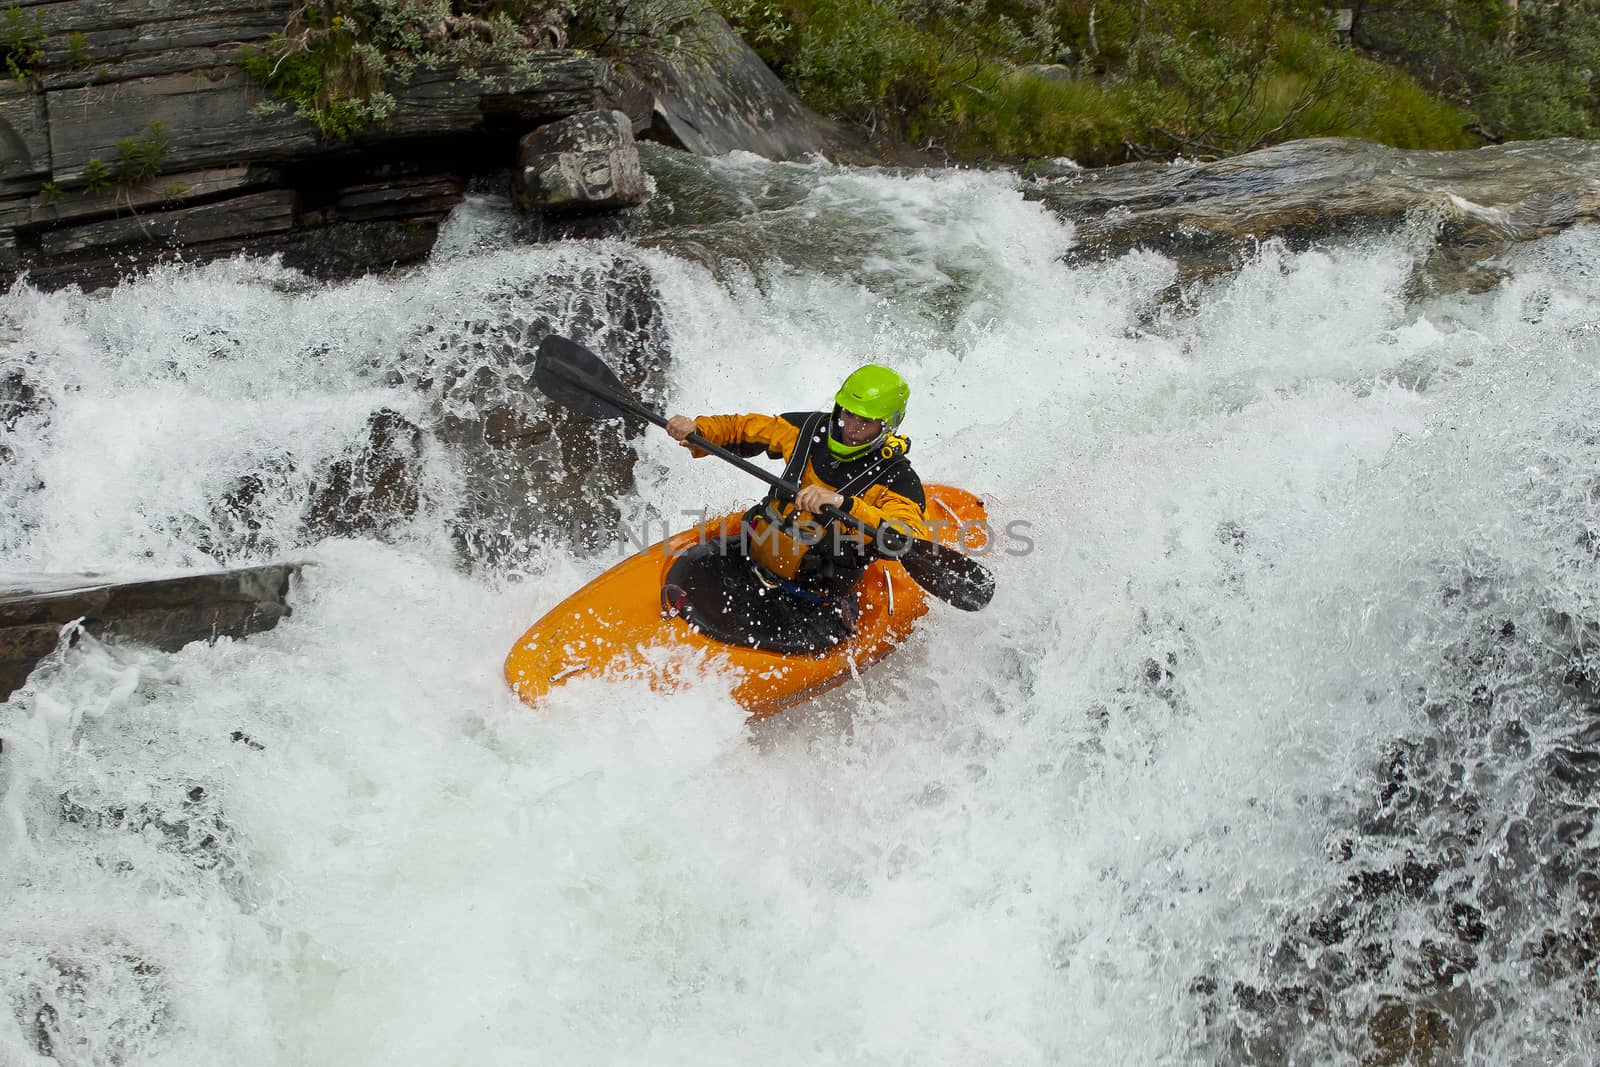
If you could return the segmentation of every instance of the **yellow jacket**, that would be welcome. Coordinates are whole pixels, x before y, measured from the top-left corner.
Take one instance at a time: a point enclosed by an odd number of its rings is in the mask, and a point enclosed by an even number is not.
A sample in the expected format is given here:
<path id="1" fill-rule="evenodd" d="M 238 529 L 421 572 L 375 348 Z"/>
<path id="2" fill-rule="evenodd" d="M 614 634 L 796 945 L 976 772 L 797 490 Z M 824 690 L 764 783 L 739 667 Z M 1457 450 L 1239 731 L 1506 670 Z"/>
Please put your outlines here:
<path id="1" fill-rule="evenodd" d="M 873 527 L 888 523 L 919 538 L 929 538 L 924 512 L 926 501 L 921 481 L 904 457 L 911 445 L 907 438 L 892 434 L 880 449 L 849 462 L 841 462 L 826 448 L 827 420 L 823 418 L 812 438 L 800 485 L 818 484 L 838 493 L 849 487 L 842 510 Z M 788 462 L 801 442 L 801 429 L 810 413 L 802 412 L 773 416 L 760 414 L 701 416 L 695 419 L 697 431 L 710 442 L 748 457 L 764 453 Z M 821 572 L 830 577 L 837 571 L 859 571 L 869 561 L 858 539 L 831 534 L 814 545 L 780 545 L 772 552 L 751 545 L 753 558 L 786 579 Z M 793 500 L 769 501 L 770 507 L 785 523 L 795 519 L 816 521 L 807 513 L 795 514 Z M 875 472 L 866 485 L 853 485 L 861 476 Z M 817 558 L 821 549 L 825 558 Z"/>

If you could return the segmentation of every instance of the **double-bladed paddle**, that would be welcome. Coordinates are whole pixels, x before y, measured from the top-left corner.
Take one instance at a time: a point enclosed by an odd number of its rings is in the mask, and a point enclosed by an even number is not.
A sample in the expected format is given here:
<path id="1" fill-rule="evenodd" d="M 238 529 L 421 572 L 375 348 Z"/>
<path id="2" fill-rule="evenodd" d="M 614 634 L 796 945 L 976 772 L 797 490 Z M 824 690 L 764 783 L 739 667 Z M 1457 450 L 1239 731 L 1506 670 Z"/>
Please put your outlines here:
<path id="1" fill-rule="evenodd" d="M 579 414 L 596 419 L 610 419 L 632 414 L 665 429 L 668 420 L 637 402 L 610 368 L 597 355 L 568 338 L 549 334 L 538 347 L 534 371 L 535 385 L 553 401 Z M 979 562 L 938 542 L 912 537 L 890 527 L 876 528 L 831 505 L 822 514 L 874 536 L 882 554 L 901 562 L 912 579 L 926 591 L 962 610 L 977 611 L 989 603 L 996 589 L 993 575 Z M 690 433 L 687 442 L 759 478 L 793 498 L 799 487 L 694 433 Z"/>

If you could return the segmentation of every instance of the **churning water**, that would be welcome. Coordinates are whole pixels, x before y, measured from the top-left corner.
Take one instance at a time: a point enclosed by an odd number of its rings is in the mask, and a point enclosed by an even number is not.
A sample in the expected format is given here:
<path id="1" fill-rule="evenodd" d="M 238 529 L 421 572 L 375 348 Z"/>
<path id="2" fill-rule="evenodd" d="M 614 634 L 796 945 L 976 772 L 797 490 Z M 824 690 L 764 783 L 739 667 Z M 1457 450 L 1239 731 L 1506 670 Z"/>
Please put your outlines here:
<path id="1" fill-rule="evenodd" d="M 433 262 L 409 274 L 325 287 L 260 260 L 165 271 L 97 296 L 14 287 L 0 305 L 0 370 L 15 391 L 0 469 L 0 566 L 13 571 L 154 572 L 303 557 L 292 616 L 268 634 L 165 654 L 85 640 L 56 654 L 0 712 L 0 1064 L 706 1064 L 1593 1063 L 1600 1054 L 1600 839 L 1600 565 L 1600 232 L 1582 228 L 1515 251 L 1493 291 L 1418 298 L 1411 278 L 1430 237 L 1426 219 L 1379 241 L 1293 252 L 1268 244 L 1238 272 L 1173 298 L 1174 265 L 1149 253 L 1069 269 L 1073 233 L 1002 174 L 906 174 L 731 159 L 655 161 L 693 173 L 657 199 L 655 237 L 529 245 L 502 200 L 477 195 L 454 215 Z M 752 727 L 715 676 L 671 697 L 625 683 L 576 682 L 537 712 L 510 696 L 499 665 L 520 631 L 620 553 L 528 518 L 573 502 L 532 499 L 512 470 L 480 471 L 445 428 L 482 396 L 517 402 L 490 338 L 526 343 L 548 329 L 671 356 L 651 395 L 678 413 L 817 408 L 858 361 L 894 363 L 912 380 L 913 457 L 924 478 L 988 493 L 996 520 L 1030 522 L 1031 551 L 991 556 L 1001 592 L 981 615 L 936 606 L 907 648 L 831 696 Z M 650 432 L 608 519 L 618 529 L 753 500 L 757 484 Z M 404 454 L 409 503 L 354 534 L 312 522 L 319 472 L 365 446 L 377 411 L 420 430 Z M 600 492 L 579 469 L 563 484 L 582 506 Z"/>

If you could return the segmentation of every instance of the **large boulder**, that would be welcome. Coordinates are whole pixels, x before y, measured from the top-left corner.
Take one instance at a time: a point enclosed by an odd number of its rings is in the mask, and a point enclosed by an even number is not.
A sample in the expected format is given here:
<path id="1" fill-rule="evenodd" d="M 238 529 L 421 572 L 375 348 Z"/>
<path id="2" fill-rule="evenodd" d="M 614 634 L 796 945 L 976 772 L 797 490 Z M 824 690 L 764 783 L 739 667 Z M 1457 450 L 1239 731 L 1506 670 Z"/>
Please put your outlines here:
<path id="1" fill-rule="evenodd" d="M 671 56 L 646 54 L 631 62 L 636 75 L 654 91 L 655 105 L 648 137 L 699 155 L 714 156 L 741 149 L 776 160 L 796 159 L 819 152 L 835 155 L 837 132 L 808 112 L 748 45 L 709 7 L 697 20 L 692 45 Z"/>
<path id="2" fill-rule="evenodd" d="M 625 207 L 643 202 L 648 195 L 629 117 L 617 110 L 597 110 L 575 115 L 538 128 L 519 140 L 512 194 L 523 210 L 556 213 L 580 212 Z"/>
<path id="3" fill-rule="evenodd" d="M 430 399 L 424 425 L 461 478 L 458 504 L 451 523 L 462 559 L 472 567 L 521 569 L 541 544 L 555 543 L 583 552 L 602 551 L 616 543 L 622 519 L 620 503 L 634 492 L 635 441 L 647 426 L 639 419 L 598 421 L 576 416 L 546 399 L 532 383 L 533 356 L 542 338 L 556 332 L 590 348 L 613 368 L 629 391 L 649 405 L 660 405 L 670 358 L 670 344 L 660 295 L 647 264 L 621 255 L 609 263 L 575 264 L 538 283 L 515 283 L 483 295 L 471 315 L 455 323 L 439 323 L 415 341 L 420 352 L 433 352 L 430 361 L 408 360 L 416 389 Z"/>

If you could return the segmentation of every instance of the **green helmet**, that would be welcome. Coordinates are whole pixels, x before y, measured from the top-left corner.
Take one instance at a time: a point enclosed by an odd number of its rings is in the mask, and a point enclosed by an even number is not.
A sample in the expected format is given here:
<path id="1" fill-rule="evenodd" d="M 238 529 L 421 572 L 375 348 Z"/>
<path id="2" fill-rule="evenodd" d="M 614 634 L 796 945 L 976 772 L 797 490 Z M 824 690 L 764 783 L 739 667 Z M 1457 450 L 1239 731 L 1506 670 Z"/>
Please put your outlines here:
<path id="1" fill-rule="evenodd" d="M 848 376 L 836 394 L 833 412 L 829 422 L 828 445 L 830 452 L 838 459 L 848 461 L 858 458 L 882 444 L 886 438 L 898 428 L 904 417 L 910 390 L 905 380 L 893 370 L 881 365 L 869 364 L 859 368 Z M 840 422 L 841 411 L 848 411 L 860 417 L 882 421 L 881 430 L 871 441 L 853 445 L 845 443 Z"/>

